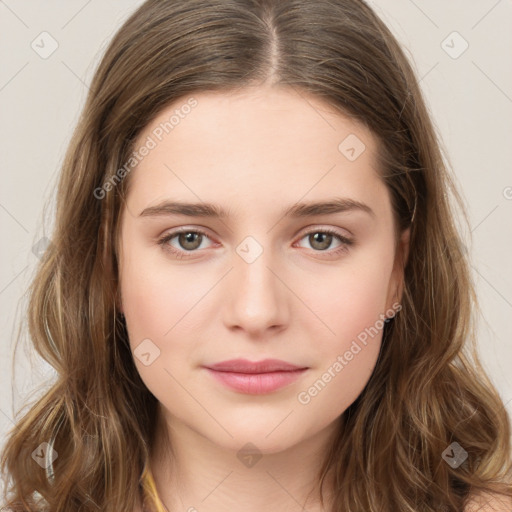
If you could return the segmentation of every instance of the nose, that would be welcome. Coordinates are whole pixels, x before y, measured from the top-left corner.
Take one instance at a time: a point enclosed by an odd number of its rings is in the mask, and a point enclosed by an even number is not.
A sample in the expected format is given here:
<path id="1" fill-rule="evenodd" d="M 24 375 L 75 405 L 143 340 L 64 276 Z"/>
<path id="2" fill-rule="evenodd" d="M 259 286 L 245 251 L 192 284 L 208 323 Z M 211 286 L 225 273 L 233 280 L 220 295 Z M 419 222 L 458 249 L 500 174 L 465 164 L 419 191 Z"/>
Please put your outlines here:
<path id="1" fill-rule="evenodd" d="M 270 329 L 273 335 L 287 326 L 289 318 L 289 309 L 288 304 L 291 294 L 286 285 L 286 280 L 281 276 L 277 266 L 270 261 L 270 255 L 265 250 L 255 261 L 249 262 L 235 254 L 234 267 L 228 277 L 226 287 L 226 301 L 223 307 L 224 321 L 227 328 L 246 331 L 248 335 L 254 338 L 261 338 L 269 335 Z"/>

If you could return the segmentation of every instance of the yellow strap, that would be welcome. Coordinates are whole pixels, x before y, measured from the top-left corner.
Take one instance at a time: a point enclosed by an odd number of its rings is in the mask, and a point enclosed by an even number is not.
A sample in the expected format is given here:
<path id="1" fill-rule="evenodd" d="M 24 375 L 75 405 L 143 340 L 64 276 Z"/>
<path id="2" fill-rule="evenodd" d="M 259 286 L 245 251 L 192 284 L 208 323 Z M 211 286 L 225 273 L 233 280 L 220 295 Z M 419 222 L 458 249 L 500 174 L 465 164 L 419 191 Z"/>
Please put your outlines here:
<path id="1" fill-rule="evenodd" d="M 149 467 L 150 466 L 146 465 L 143 471 L 141 478 L 144 496 L 144 497 L 149 499 L 151 506 L 156 508 L 157 512 L 167 512 L 158 495 L 155 482 Z"/>

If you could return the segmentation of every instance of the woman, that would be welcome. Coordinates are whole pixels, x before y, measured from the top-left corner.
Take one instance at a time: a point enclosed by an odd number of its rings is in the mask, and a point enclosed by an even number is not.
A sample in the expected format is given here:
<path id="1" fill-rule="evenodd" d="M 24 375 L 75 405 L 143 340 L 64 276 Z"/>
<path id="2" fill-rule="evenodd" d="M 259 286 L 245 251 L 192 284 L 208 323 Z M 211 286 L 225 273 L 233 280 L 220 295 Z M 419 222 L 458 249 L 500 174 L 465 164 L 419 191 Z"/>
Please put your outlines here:
<path id="1" fill-rule="evenodd" d="M 496 390 L 465 348 L 473 339 L 472 310 L 476 302 L 448 193 L 458 200 L 412 68 L 391 33 L 363 1 L 149 0 L 120 29 L 102 59 L 61 172 L 54 237 L 31 290 L 29 327 L 36 351 L 58 371 L 55 383 L 12 430 L 1 461 L 11 481 L 7 504 L 12 510 L 51 511 L 247 510 L 412 511 L 511 510 L 510 423 Z"/>

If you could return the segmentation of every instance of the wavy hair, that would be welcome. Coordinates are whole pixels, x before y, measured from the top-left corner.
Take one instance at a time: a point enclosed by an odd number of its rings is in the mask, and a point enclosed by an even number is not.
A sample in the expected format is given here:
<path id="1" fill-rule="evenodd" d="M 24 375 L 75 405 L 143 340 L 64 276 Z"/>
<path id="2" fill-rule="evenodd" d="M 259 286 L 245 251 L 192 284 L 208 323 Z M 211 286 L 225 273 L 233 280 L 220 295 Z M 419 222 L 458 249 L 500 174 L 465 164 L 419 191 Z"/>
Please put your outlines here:
<path id="1" fill-rule="evenodd" d="M 57 192 L 54 234 L 29 290 L 28 321 L 30 339 L 36 352 L 55 369 L 56 377 L 38 399 L 29 405 L 9 433 L 0 463 L 7 482 L 6 503 L 14 511 L 49 512 L 132 511 L 142 495 L 150 508 L 162 509 L 148 466 L 156 424 L 157 400 L 144 385 L 135 366 L 124 321 L 115 310 L 119 294 L 118 267 L 120 214 L 131 179 L 129 174 L 120 179 L 118 170 L 129 160 L 138 134 L 169 104 L 203 91 L 235 91 L 264 84 L 288 87 L 324 100 L 340 113 L 365 124 L 378 139 L 381 177 L 390 191 L 396 223 L 400 230 L 411 227 L 410 252 L 404 271 L 402 310 L 384 329 L 380 358 L 365 389 L 343 416 L 344 424 L 327 454 L 318 479 L 321 489 L 330 468 L 335 474 L 333 512 L 461 512 L 472 494 L 490 492 L 511 496 L 510 421 L 500 397 L 479 363 L 475 340 L 477 301 L 456 219 L 455 205 L 467 223 L 464 203 L 456 187 L 411 64 L 392 33 L 363 0 L 147 0 L 125 22 L 112 39 L 94 75 L 87 99 L 63 163 Z M 464 464 L 454 469 L 443 460 L 443 452 L 456 442 L 469 454 Z M 59 455 L 42 469 L 31 456 L 44 442 Z"/>

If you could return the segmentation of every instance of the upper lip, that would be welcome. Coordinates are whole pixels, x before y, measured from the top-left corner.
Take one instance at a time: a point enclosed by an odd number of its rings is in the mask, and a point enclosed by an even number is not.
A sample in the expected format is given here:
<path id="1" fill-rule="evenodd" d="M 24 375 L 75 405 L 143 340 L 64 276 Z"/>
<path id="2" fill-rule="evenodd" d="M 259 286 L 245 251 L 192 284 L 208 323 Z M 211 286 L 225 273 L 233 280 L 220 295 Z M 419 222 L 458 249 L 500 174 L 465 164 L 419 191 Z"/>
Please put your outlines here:
<path id="1" fill-rule="evenodd" d="M 281 371 L 292 371 L 306 368 L 289 363 L 281 360 L 273 359 L 269 359 L 253 362 L 243 359 L 233 359 L 206 366 L 207 368 L 218 371 L 242 373 L 252 373 L 256 374 L 261 373 L 265 373 Z"/>

